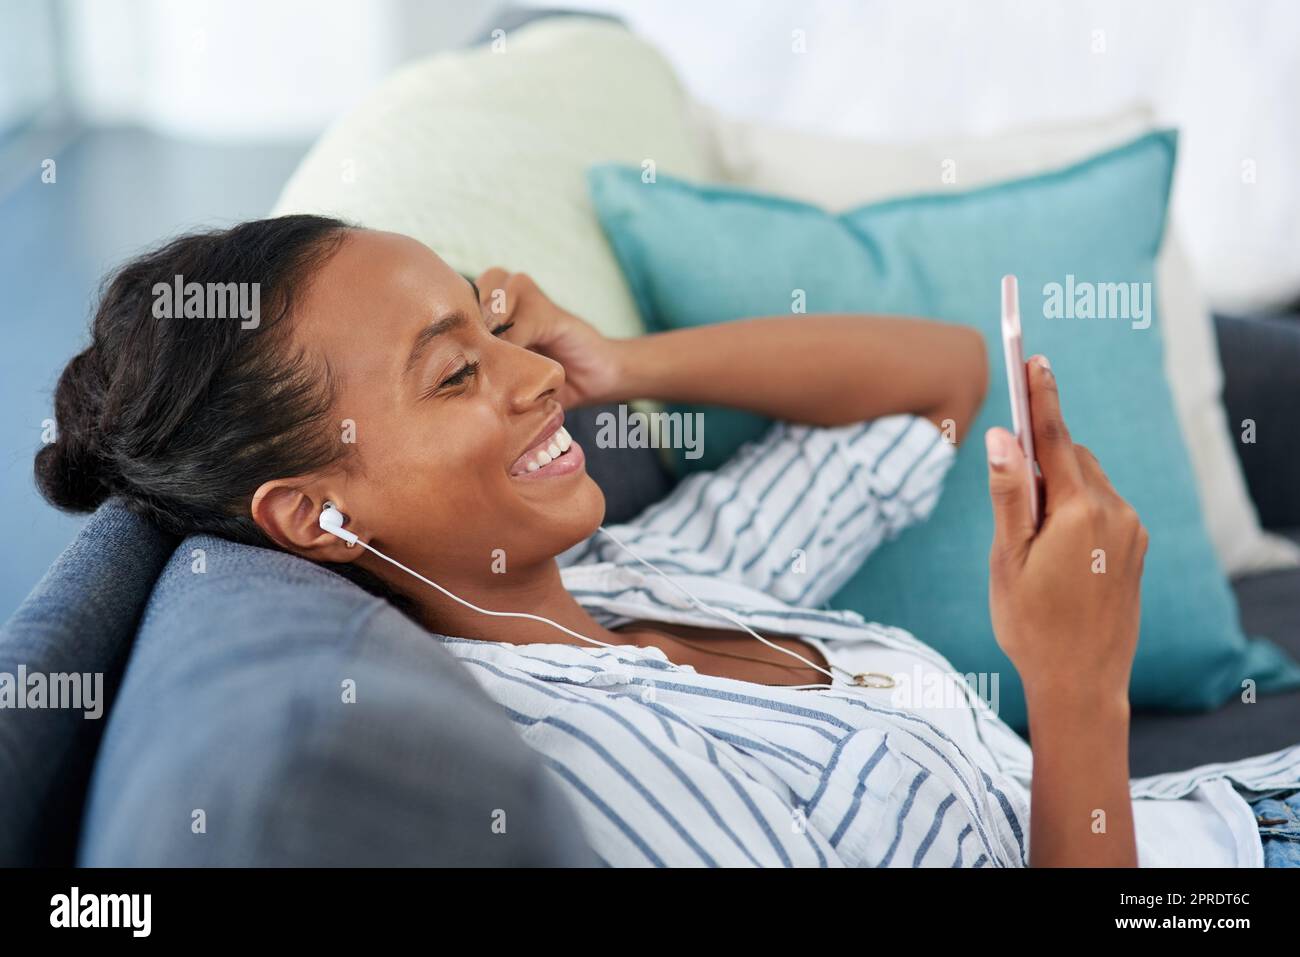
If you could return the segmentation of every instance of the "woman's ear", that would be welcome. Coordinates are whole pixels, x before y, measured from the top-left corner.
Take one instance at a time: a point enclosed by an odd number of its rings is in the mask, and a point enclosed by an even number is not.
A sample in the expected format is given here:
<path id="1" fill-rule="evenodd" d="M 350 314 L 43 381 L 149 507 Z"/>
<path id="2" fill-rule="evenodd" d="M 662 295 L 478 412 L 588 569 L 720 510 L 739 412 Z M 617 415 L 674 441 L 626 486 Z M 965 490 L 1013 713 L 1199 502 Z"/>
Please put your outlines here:
<path id="1" fill-rule="evenodd" d="M 314 501 L 299 484 L 288 480 L 273 480 L 263 484 L 255 493 L 251 505 L 252 518 L 263 532 L 282 548 L 314 561 L 346 564 L 356 559 L 365 550 L 352 546 L 321 528 L 319 522 L 325 499 Z M 331 498 L 331 503 L 346 515 L 346 509 L 340 500 Z M 349 524 L 348 530 L 360 533 L 359 529 Z"/>

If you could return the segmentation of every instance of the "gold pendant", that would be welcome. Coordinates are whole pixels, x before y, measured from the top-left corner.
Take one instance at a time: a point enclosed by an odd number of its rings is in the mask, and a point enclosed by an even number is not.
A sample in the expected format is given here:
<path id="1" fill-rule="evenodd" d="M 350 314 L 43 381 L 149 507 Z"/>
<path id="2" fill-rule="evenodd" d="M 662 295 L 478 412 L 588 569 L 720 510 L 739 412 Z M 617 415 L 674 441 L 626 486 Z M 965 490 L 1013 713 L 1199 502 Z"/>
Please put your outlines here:
<path id="1" fill-rule="evenodd" d="M 895 682 L 891 675 L 874 672 L 866 672 L 853 675 L 853 684 L 860 687 L 887 689 L 895 686 Z"/>

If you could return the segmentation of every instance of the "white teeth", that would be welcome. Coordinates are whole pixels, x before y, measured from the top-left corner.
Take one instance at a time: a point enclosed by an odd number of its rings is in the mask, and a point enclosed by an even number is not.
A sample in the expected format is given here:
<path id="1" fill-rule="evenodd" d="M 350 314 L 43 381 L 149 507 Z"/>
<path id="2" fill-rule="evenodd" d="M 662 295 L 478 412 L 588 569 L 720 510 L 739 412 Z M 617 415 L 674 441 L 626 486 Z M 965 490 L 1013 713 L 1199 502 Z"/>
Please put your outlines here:
<path id="1" fill-rule="evenodd" d="M 526 471 L 533 472 L 549 464 L 564 454 L 571 448 L 573 441 L 572 436 L 561 426 L 550 438 L 547 446 L 533 454 L 525 467 Z"/>

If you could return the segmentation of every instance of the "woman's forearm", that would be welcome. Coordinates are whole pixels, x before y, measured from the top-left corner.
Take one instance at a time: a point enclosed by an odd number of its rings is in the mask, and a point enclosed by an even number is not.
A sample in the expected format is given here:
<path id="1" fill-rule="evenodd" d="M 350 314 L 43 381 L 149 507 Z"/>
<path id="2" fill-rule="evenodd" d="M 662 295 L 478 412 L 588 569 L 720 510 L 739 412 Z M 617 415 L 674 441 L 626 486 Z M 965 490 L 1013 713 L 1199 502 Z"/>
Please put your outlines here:
<path id="1" fill-rule="evenodd" d="M 965 434 L 982 402 L 987 383 L 987 364 L 982 336 L 970 328 L 920 319 L 850 315 L 814 315 L 740 320 L 620 341 L 620 395 L 607 398 L 616 401 L 643 399 L 727 406 L 804 424 L 835 426 L 903 412 L 924 415 L 940 426 L 951 421 L 956 442 Z"/>
<path id="2" fill-rule="evenodd" d="M 1068 702 L 1063 695 L 1026 689 L 1033 756 L 1030 826 L 1030 866 L 1089 866 L 1130 867 L 1138 864 L 1130 793 L 1128 759 L 1129 709 L 1127 698 L 1121 695 L 1107 701 Z"/>

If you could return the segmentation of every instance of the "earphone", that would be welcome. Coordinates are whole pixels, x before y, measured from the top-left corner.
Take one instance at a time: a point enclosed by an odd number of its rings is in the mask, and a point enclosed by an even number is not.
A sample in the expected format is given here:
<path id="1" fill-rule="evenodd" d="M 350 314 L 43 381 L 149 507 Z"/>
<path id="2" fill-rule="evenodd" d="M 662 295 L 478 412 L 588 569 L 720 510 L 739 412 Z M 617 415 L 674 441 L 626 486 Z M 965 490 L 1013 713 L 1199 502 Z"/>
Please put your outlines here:
<path id="1" fill-rule="evenodd" d="M 326 502 L 319 519 L 319 524 L 322 529 L 343 540 L 351 547 L 358 543 L 358 535 L 343 528 L 346 520 L 342 513 L 330 503 Z"/>
<path id="2" fill-rule="evenodd" d="M 486 616 L 530 620 L 544 623 L 576 639 L 607 648 L 635 649 L 639 653 L 645 654 L 644 650 L 636 646 L 616 645 L 583 635 L 547 618 L 529 613 L 495 611 L 483 608 L 459 597 L 444 587 L 385 554 L 367 543 L 360 540 L 358 534 L 345 529 L 347 519 L 339 509 L 327 500 L 324 504 L 318 523 L 322 530 L 344 541 L 351 547 L 358 545 L 380 558 L 435 589 L 463 606 Z M 605 528 L 599 525 L 598 530 L 631 556 L 659 576 L 684 595 L 698 608 L 728 621 L 765 645 L 799 660 L 810 668 L 827 675 L 833 684 L 783 686 L 792 690 L 803 689 L 826 689 L 836 687 L 834 674 L 795 652 L 772 642 L 753 631 L 750 627 L 728 612 L 705 603 L 639 555 Z M 872 685 L 862 679 L 877 673 L 854 675 L 853 686 L 888 687 L 880 684 Z"/>

